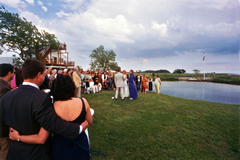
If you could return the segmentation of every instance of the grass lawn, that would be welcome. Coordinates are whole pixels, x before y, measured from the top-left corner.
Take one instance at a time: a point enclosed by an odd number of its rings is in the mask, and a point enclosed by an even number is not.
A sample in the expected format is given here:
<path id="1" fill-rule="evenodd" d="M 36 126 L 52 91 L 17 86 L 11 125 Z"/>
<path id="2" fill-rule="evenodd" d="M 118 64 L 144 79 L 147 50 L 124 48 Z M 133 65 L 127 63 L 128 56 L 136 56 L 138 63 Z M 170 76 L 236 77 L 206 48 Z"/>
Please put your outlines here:
<path id="1" fill-rule="evenodd" d="M 174 97 L 162 94 L 158 95 L 154 93 L 140 94 L 136 100 L 130 101 L 129 99 L 121 100 L 112 100 L 111 98 L 115 92 L 113 91 L 104 91 L 94 94 L 82 94 L 82 97 L 86 98 L 91 106 L 95 111 L 93 118 L 93 122 L 89 128 L 90 140 L 90 145 L 91 149 L 107 154 L 106 156 L 98 155 L 92 155 L 92 160 L 101 159 L 182 159 L 186 160 L 191 159 L 239 159 L 239 137 L 240 133 L 239 122 L 239 105 L 230 105 L 193 100 L 188 100 Z"/>

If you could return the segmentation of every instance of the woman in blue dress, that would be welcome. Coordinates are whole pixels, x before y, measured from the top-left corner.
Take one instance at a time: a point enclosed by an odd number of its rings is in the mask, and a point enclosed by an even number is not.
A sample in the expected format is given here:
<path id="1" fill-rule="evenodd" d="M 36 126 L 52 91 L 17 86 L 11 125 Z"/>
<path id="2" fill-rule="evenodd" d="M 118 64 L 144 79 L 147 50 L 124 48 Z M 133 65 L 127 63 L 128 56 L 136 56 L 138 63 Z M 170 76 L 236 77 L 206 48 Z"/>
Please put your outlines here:
<path id="1" fill-rule="evenodd" d="M 58 75 L 57 79 L 53 82 L 53 86 L 51 92 L 52 95 L 55 101 L 53 105 L 56 114 L 64 120 L 68 121 L 72 123 L 78 123 L 79 125 L 86 120 L 90 125 L 92 122 L 92 117 L 89 104 L 85 99 L 74 98 L 75 85 L 70 76 L 66 75 Z M 89 144 L 87 136 L 85 132 L 81 132 L 76 139 L 71 139 L 55 134 L 52 139 L 52 155 L 53 159 L 60 160 L 74 160 L 78 159 L 85 160 L 90 160 Z M 36 144 L 44 144 L 49 137 L 50 133 L 43 128 L 41 128 L 38 134 L 30 135 L 20 135 L 16 130 L 12 129 L 11 135 L 11 139 L 20 141 L 25 143 Z"/>
<path id="2" fill-rule="evenodd" d="M 129 74 L 130 72 L 130 76 L 128 80 L 129 84 L 130 98 L 130 100 L 136 99 L 138 96 L 137 89 L 134 83 L 134 79 L 133 70 L 130 70 Z"/>

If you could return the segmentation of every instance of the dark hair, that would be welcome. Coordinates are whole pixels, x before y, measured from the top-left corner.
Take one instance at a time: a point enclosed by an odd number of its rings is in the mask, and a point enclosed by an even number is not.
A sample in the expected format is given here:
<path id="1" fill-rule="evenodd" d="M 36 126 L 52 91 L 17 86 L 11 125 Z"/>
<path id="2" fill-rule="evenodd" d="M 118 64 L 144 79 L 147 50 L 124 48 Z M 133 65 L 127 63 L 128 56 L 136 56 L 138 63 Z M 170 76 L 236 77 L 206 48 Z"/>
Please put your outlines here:
<path id="1" fill-rule="evenodd" d="M 134 71 L 131 69 L 130 71 L 131 71 L 133 75 Z"/>
<path id="2" fill-rule="evenodd" d="M 119 72 L 121 71 L 121 67 L 118 67 L 116 71 Z"/>
<path id="3" fill-rule="evenodd" d="M 16 79 L 16 85 L 17 87 L 23 83 L 23 80 L 22 69 L 17 69 L 16 73 L 15 71 Z"/>
<path id="4" fill-rule="evenodd" d="M 14 66 L 10 65 L 12 64 L 3 63 L 1 64 L 0 65 L 0 77 L 4 77 L 8 75 L 7 74 L 10 72 L 13 73 Z"/>
<path id="5" fill-rule="evenodd" d="M 158 75 L 155 76 L 158 77 Z"/>
<path id="6" fill-rule="evenodd" d="M 60 74 L 58 75 L 56 80 L 54 80 L 53 85 L 51 91 L 52 96 L 53 96 L 55 101 L 61 100 L 62 101 L 72 99 L 70 98 L 74 97 L 75 87 L 75 85 L 72 79 L 69 75 L 64 75 Z"/>
<path id="7" fill-rule="evenodd" d="M 22 71 L 23 79 L 32 79 L 36 77 L 39 72 L 42 74 L 43 74 L 45 70 L 45 66 L 39 61 L 34 59 L 27 59 L 22 66 Z"/>

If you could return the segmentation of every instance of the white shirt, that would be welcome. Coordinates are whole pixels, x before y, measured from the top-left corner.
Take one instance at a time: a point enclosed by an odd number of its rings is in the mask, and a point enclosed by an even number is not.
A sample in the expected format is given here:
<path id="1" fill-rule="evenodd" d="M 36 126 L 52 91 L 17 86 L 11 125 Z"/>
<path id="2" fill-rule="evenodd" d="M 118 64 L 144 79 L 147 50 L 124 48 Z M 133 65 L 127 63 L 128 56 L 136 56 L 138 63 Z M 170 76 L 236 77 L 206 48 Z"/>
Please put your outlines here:
<path id="1" fill-rule="evenodd" d="M 89 86 L 92 87 L 94 86 L 94 82 L 89 82 Z"/>
<path id="2" fill-rule="evenodd" d="M 22 85 L 29 85 L 38 89 L 40 88 L 35 84 L 30 82 L 23 82 Z"/>

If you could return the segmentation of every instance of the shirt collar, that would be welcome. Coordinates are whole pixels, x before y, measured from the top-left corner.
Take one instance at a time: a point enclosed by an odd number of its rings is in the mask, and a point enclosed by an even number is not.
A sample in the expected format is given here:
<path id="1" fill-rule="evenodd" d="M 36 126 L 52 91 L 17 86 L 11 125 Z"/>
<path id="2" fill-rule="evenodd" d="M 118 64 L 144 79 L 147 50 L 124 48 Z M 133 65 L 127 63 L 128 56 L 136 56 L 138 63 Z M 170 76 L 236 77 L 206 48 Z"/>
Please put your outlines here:
<path id="1" fill-rule="evenodd" d="M 23 82 L 22 85 L 29 85 L 38 89 L 40 88 L 35 84 L 30 82 Z"/>

